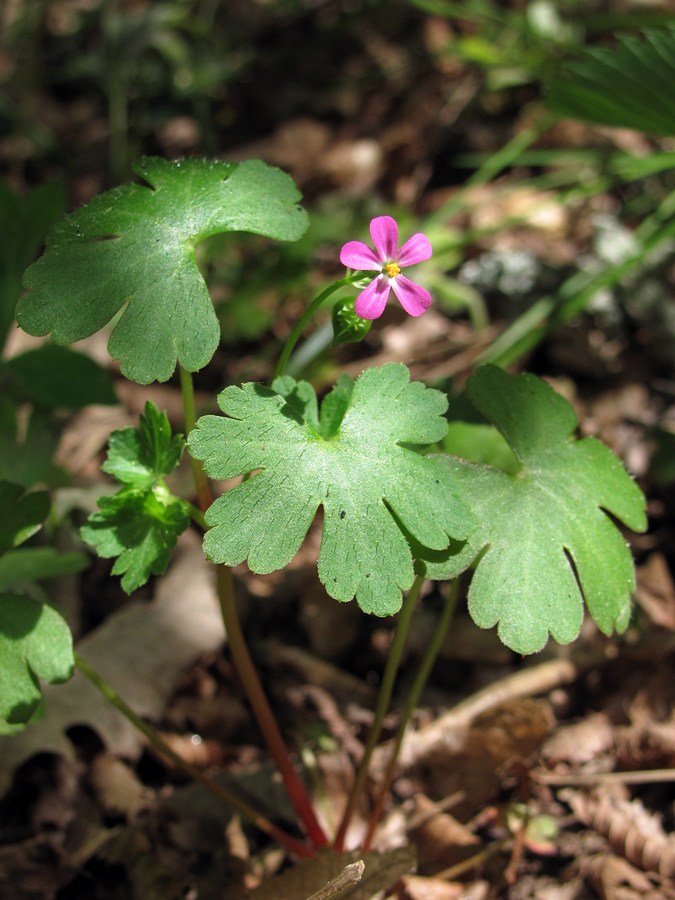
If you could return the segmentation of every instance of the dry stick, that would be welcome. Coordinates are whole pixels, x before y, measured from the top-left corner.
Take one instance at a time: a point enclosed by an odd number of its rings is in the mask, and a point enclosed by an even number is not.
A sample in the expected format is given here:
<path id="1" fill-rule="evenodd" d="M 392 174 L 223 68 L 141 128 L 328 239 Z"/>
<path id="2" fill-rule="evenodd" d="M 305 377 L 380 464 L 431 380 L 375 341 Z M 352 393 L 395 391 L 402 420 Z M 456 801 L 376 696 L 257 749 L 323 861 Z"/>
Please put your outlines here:
<path id="1" fill-rule="evenodd" d="M 509 837 L 496 841 L 480 851 L 476 854 L 450 867 L 440 871 L 434 874 L 434 879 L 440 879 L 448 881 L 454 880 L 469 871 L 483 864 L 503 848 L 511 838 Z"/>
<path id="2" fill-rule="evenodd" d="M 216 566 L 218 599 L 226 631 L 229 648 L 236 669 L 268 749 L 278 768 L 290 799 L 302 821 L 313 846 L 317 848 L 327 845 L 328 839 L 315 814 L 305 787 L 292 765 L 289 752 L 281 735 L 273 713 L 265 695 L 243 634 L 236 608 L 231 570 L 228 566 Z M 180 377 L 187 434 L 195 427 L 196 415 L 193 380 L 190 373 L 180 366 Z M 200 507 L 205 512 L 213 500 L 210 484 L 199 460 L 190 457 Z"/>
<path id="3" fill-rule="evenodd" d="M 385 773 L 376 799 L 362 847 L 364 854 L 369 851 L 376 829 L 380 821 L 385 802 L 394 778 L 399 754 L 408 725 L 417 706 L 423 690 L 427 683 L 431 670 L 442 647 L 456 606 L 459 584 L 458 579 L 454 579 L 449 586 L 444 606 L 431 642 L 428 647 L 409 693 Z"/>
<path id="4" fill-rule="evenodd" d="M 111 686 L 82 658 L 76 655 L 75 660 L 77 668 L 101 693 L 109 703 L 113 706 L 145 736 L 150 744 L 162 755 L 167 758 L 178 768 L 240 814 L 291 852 L 302 857 L 311 857 L 315 855 L 312 849 L 276 826 L 253 807 L 222 786 L 209 778 L 197 768 L 180 757 L 148 723 L 141 719 Z"/>
<path id="5" fill-rule="evenodd" d="M 615 783 L 624 784 L 646 784 L 675 782 L 675 769 L 663 769 L 628 771 L 618 771 L 599 773 L 560 774 L 536 769 L 530 772 L 530 777 L 535 781 L 553 786 L 580 785 L 598 785 Z"/>
<path id="6" fill-rule="evenodd" d="M 336 850 L 343 852 L 346 833 L 367 779 L 370 760 L 382 730 L 382 724 L 390 703 L 394 684 L 413 613 L 425 578 L 417 575 L 404 602 L 396 627 L 395 636 L 390 651 L 385 669 L 372 724 L 370 729 L 356 776 L 334 843 Z"/>
<path id="7" fill-rule="evenodd" d="M 337 877 L 333 879 L 323 888 L 311 895 L 307 900 L 337 900 L 341 897 L 351 893 L 354 886 L 360 882 L 365 871 L 365 861 L 359 860 L 346 866 L 343 870 Z"/>
<path id="8" fill-rule="evenodd" d="M 464 739 L 464 731 L 479 715 L 509 700 L 541 694 L 561 685 L 572 683 L 586 667 L 605 661 L 604 657 L 598 656 L 574 662 L 569 659 L 554 659 L 516 672 L 480 690 L 455 706 L 432 723 L 419 731 L 408 733 L 405 737 L 401 749 L 399 764 L 402 769 L 412 768 L 437 752 L 454 752 L 460 748 Z M 390 746 L 389 742 L 378 749 L 374 762 L 375 768 L 381 770 L 386 768 L 385 753 L 387 760 Z"/>

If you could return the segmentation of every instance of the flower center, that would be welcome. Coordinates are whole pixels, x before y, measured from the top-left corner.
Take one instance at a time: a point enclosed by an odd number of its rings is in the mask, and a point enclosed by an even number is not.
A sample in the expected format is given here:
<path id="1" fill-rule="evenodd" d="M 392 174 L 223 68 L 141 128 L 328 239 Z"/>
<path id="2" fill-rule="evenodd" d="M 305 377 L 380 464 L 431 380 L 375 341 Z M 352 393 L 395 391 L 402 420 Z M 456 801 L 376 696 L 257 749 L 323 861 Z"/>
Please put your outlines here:
<path id="1" fill-rule="evenodd" d="M 388 277 L 392 278 L 400 274 L 401 271 L 400 268 L 396 262 L 390 262 L 385 265 L 384 269 Z"/>

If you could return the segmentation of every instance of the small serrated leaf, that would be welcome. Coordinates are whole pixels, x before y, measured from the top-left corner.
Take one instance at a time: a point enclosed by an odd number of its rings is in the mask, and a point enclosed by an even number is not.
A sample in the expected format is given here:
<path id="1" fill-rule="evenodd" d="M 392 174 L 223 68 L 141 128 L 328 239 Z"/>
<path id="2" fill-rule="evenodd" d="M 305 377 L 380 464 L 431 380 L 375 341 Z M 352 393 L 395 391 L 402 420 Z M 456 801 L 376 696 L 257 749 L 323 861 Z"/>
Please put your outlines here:
<path id="1" fill-rule="evenodd" d="M 163 477 L 171 473 L 179 463 L 185 444 L 182 434 L 172 435 L 170 423 L 165 412 L 161 412 L 148 400 L 138 428 L 118 429 L 110 435 L 108 455 L 101 468 L 121 483 L 138 488 L 146 488 L 155 484 Z"/>
<path id="2" fill-rule="evenodd" d="M 168 417 L 148 401 L 138 429 L 128 428 L 113 432 L 110 438 L 108 456 L 102 468 L 125 486 L 113 496 L 99 498 L 99 510 L 90 516 L 80 532 L 82 539 L 94 547 L 101 558 L 117 558 L 111 573 L 122 576 L 122 588 L 129 593 L 141 586 L 152 576 L 165 572 L 178 537 L 189 525 L 189 509 L 186 501 L 171 495 L 162 478 L 171 473 L 179 463 L 184 446 L 183 435 L 172 435 Z"/>
<path id="3" fill-rule="evenodd" d="M 180 534 L 188 527 L 190 519 L 186 502 L 165 492 L 164 497 L 155 489 L 140 491 L 133 489 L 124 489 L 111 497 L 103 497 L 98 500 L 99 510 L 91 515 L 80 531 L 81 538 L 93 547 L 101 558 L 117 558 L 112 570 L 112 575 L 122 575 L 121 586 L 129 594 L 145 584 L 151 575 L 163 574 L 169 563 L 172 551 Z"/>
<path id="4" fill-rule="evenodd" d="M 301 196 L 288 175 L 257 160 L 239 164 L 194 159 L 171 162 L 147 157 L 134 168 L 149 186 L 125 185 L 106 192 L 59 223 L 48 235 L 46 254 L 27 270 L 24 282 L 29 291 L 17 304 L 17 320 L 26 331 L 37 336 L 51 333 L 53 342 L 64 345 L 88 336 L 106 325 L 120 309 L 125 308 L 110 337 L 109 350 L 126 377 L 143 384 L 169 379 L 178 363 L 189 371 L 197 371 L 209 362 L 219 342 L 219 324 L 206 286 L 196 264 L 195 247 L 203 239 L 223 232 L 246 231 L 282 240 L 297 240 L 307 228 L 306 213 L 296 205 Z"/>
<path id="5" fill-rule="evenodd" d="M 467 392 L 473 404 L 506 438 L 521 467 L 511 474 L 489 466 L 472 464 L 455 458 L 445 458 L 445 465 L 462 486 L 462 491 L 479 524 L 468 540 L 468 547 L 453 557 L 428 562 L 424 569 L 431 578 L 452 578 L 473 560 L 479 559 L 469 590 L 469 611 L 478 625 L 487 628 L 499 623 L 499 634 L 504 643 L 521 654 L 541 650 L 550 635 L 562 644 L 577 637 L 582 621 L 583 599 L 600 629 L 606 634 L 626 628 L 630 612 L 630 596 L 635 584 L 633 561 L 623 538 L 607 512 L 637 532 L 646 528 L 644 496 L 614 454 L 595 438 L 573 439 L 577 421 L 573 408 L 544 381 L 531 375 L 512 376 L 493 366 L 484 366 L 467 382 Z"/>
<path id="6" fill-rule="evenodd" d="M 28 597 L 10 594 L 0 594 L 0 716 L 11 725 L 27 721 L 35 711 L 41 699 L 38 677 L 52 683 L 63 682 L 71 676 L 74 664 L 71 634 L 65 621 L 55 609 Z"/>
<path id="7" fill-rule="evenodd" d="M 205 516 L 212 527 L 205 537 L 205 553 L 214 561 L 235 565 L 246 559 L 253 572 L 266 573 L 284 567 L 297 552 L 319 507 L 323 507 L 323 535 L 318 564 L 320 578 L 333 598 L 347 602 L 355 596 L 363 610 L 386 616 L 399 610 L 402 590 L 409 588 L 414 576 L 411 552 L 403 528 L 426 547 L 444 549 L 453 538 L 464 539 L 474 523 L 466 506 L 455 494 L 453 478 L 443 467 L 402 445 L 431 443 L 442 438 L 448 425 L 443 416 L 448 402 L 443 394 L 410 380 L 407 368 L 399 363 L 366 370 L 325 417 L 327 431 L 334 426 L 338 410 L 342 416 L 338 428 L 329 438 L 319 434 L 315 405 L 304 387 L 293 390 L 292 379 L 283 379 L 283 394 L 257 384 L 226 388 L 218 397 L 223 416 L 202 416 L 187 441 L 191 454 L 204 462 L 207 473 L 217 479 L 263 470 L 216 500 Z"/>

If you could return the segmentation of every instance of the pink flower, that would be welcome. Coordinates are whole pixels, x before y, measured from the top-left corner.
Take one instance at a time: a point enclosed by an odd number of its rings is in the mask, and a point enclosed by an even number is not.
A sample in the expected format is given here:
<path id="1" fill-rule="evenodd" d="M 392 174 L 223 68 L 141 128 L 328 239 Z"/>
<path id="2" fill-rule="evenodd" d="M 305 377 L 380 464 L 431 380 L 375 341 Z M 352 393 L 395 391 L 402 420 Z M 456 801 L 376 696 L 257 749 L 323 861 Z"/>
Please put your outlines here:
<path id="1" fill-rule="evenodd" d="M 371 320 L 378 318 L 383 312 L 391 289 L 406 312 L 415 317 L 419 316 L 431 305 L 431 296 L 426 290 L 402 274 L 402 267 L 425 261 L 433 255 L 429 240 L 422 233 L 415 233 L 399 250 L 398 245 L 398 225 L 390 215 L 373 218 L 370 224 L 370 231 L 375 251 L 360 241 L 350 241 L 343 246 L 340 253 L 340 260 L 346 267 L 356 270 L 376 271 L 380 273 L 357 297 L 354 310 L 362 318 Z"/>

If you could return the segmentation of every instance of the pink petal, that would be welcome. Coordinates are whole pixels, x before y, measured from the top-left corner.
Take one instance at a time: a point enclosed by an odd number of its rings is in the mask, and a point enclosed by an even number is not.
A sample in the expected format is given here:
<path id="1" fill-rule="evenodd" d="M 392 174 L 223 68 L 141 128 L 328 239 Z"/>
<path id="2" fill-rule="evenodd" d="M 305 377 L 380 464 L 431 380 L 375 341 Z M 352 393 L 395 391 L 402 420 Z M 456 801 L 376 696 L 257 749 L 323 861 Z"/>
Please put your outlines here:
<path id="1" fill-rule="evenodd" d="M 413 317 L 418 317 L 429 307 L 432 301 L 431 295 L 423 288 L 403 275 L 399 275 L 391 280 L 391 286 L 396 296 L 404 310 Z"/>
<path id="2" fill-rule="evenodd" d="M 370 224 L 370 231 L 372 239 L 380 260 L 385 263 L 396 259 L 398 251 L 398 227 L 396 222 L 390 215 L 373 218 Z"/>
<path id="3" fill-rule="evenodd" d="M 391 287 L 389 279 L 384 276 L 379 276 L 358 295 L 355 304 L 355 311 L 357 315 L 364 319 L 372 320 L 377 318 L 383 313 Z"/>
<path id="4" fill-rule="evenodd" d="M 405 243 L 399 252 L 397 261 L 401 267 L 418 263 L 431 258 L 432 254 L 432 247 L 427 237 L 420 233 L 416 233 Z"/>
<path id="5" fill-rule="evenodd" d="M 382 264 L 372 249 L 360 241 L 350 241 L 343 246 L 340 253 L 340 261 L 348 268 L 356 270 L 378 271 L 382 269 Z"/>

